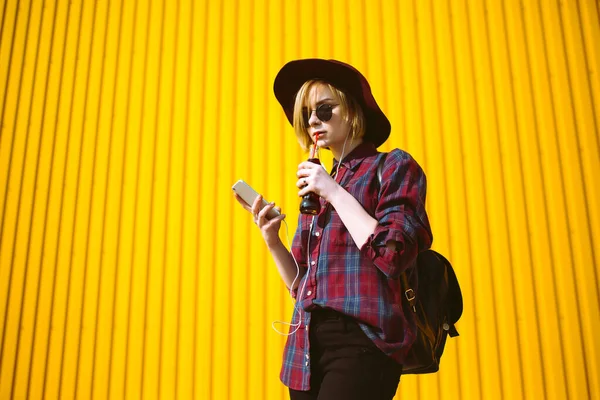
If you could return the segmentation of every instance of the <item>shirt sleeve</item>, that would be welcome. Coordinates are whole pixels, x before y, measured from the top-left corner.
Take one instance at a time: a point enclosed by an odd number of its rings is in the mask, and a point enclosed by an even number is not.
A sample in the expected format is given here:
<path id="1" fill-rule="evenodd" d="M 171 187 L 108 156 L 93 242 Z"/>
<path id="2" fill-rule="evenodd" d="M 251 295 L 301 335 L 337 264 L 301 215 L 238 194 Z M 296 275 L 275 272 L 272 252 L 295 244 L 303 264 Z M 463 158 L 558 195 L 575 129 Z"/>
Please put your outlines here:
<path id="1" fill-rule="evenodd" d="M 302 273 L 307 268 L 306 257 L 302 244 L 304 236 L 308 233 L 304 229 L 303 231 L 302 214 L 299 214 L 298 220 L 298 224 L 292 243 L 290 251 L 298 266 L 300 271 L 300 276 Z M 291 294 L 294 299 L 296 299 L 299 285 L 298 286 L 291 291 Z M 300 283 L 303 279 L 299 278 Z"/>
<path id="2" fill-rule="evenodd" d="M 422 169 L 414 159 L 407 153 L 397 149 L 388 154 L 384 165 L 378 203 L 374 214 L 379 223 L 374 232 L 360 249 L 387 277 L 394 278 L 400 275 L 415 260 L 418 253 L 429 248 L 433 239 L 431 229 L 425 209 L 426 187 L 426 178 Z"/>

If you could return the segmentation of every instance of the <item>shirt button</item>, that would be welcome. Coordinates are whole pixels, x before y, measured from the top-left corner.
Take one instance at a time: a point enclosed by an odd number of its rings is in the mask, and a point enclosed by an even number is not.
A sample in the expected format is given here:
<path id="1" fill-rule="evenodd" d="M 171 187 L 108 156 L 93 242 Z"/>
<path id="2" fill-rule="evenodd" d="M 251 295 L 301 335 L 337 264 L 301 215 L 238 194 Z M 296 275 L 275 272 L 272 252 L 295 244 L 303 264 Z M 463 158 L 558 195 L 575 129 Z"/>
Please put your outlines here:
<path id="1" fill-rule="evenodd" d="M 308 368 L 309 365 L 309 363 L 307 360 L 305 364 Z"/>
<path id="2" fill-rule="evenodd" d="M 320 236 L 320 232 L 316 232 L 315 235 L 315 236 L 319 237 Z"/>
<path id="3" fill-rule="evenodd" d="M 312 292 L 310 289 L 307 293 L 307 296 L 309 296 L 313 293 Z"/>
<path id="4" fill-rule="evenodd" d="M 317 263 L 314 261 L 312 261 L 311 264 L 313 266 Z"/>
<path id="5" fill-rule="evenodd" d="M 306 354 L 305 356 L 307 360 L 310 358 L 309 354 Z"/>

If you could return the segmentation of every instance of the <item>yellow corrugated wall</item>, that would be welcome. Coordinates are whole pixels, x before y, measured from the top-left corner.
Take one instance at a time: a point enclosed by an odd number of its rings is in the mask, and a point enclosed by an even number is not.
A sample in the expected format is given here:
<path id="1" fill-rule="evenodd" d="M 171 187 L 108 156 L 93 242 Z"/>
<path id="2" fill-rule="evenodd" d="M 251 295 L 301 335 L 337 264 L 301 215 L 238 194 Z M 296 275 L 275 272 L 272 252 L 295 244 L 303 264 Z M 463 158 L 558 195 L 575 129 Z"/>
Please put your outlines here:
<path id="1" fill-rule="evenodd" d="M 600 5 L 597 0 L 415 0 L 225 1 L 163 0 L 6 0 L 0 5 L 1 37 L 0 62 L 0 399 L 42 398 L 179 399 L 284 399 L 288 391 L 278 380 L 284 338 L 271 329 L 272 321 L 289 319 L 293 305 L 249 216 L 233 200 L 230 187 L 240 177 L 287 212 L 290 236 L 295 230 L 298 201 L 294 184 L 297 164 L 305 158 L 272 92 L 273 77 L 287 60 L 309 57 L 334 58 L 350 62 L 366 74 L 393 127 L 391 137 L 380 149 L 404 148 L 418 160 L 428 174 L 428 209 L 435 235 L 434 247 L 452 260 L 462 286 L 465 308 L 458 326 L 461 336 L 448 342 L 439 374 L 403 377 L 397 399 L 600 399 Z"/>

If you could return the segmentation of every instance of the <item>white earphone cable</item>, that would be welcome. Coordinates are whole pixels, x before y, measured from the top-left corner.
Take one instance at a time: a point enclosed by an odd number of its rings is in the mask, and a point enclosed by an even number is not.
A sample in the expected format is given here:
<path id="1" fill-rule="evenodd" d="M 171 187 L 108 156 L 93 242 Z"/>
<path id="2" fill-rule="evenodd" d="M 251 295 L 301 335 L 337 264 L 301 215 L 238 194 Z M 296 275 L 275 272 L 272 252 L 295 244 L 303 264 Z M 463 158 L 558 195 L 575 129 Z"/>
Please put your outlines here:
<path id="1" fill-rule="evenodd" d="M 314 223 L 315 217 L 313 215 L 309 228 L 307 247 L 307 270 L 305 274 L 306 278 L 301 289 L 297 294 L 296 300 L 294 304 L 294 307 L 298 312 L 299 319 L 297 323 L 291 323 L 284 321 L 278 320 L 272 321 L 272 329 L 281 335 L 288 336 L 296 333 L 302 324 L 302 309 L 298 307 L 298 303 L 301 299 L 309 276 L 311 263 L 310 256 L 310 239 L 312 234 L 312 230 Z M 286 221 L 284 219 L 283 221 L 286 227 L 286 234 L 287 244 L 297 269 L 295 278 L 290 286 L 290 296 L 292 296 L 292 291 L 297 280 L 300 274 L 300 269 L 298 263 L 291 250 L 291 246 L 289 236 L 289 229 Z M 339 169 L 344 156 L 348 137 L 351 134 L 348 134 L 344 142 L 340 159 L 338 163 L 334 179 L 337 181 L 339 173 Z M 295 328 L 288 333 L 282 332 L 276 328 L 276 324 L 286 325 Z"/>
<path id="2" fill-rule="evenodd" d="M 272 329 L 281 335 L 288 336 L 296 333 L 302 324 L 302 309 L 298 307 L 298 302 L 302 297 L 306 284 L 307 279 L 305 279 L 301 289 L 296 296 L 296 302 L 294 303 L 294 307 L 298 312 L 299 320 L 295 323 L 291 323 L 284 321 L 278 320 L 272 321 Z M 290 296 L 292 296 L 292 291 L 297 280 L 298 280 L 300 273 L 299 265 L 292 252 L 289 237 L 289 229 L 286 221 L 284 221 L 286 228 L 286 234 L 287 244 L 297 269 L 296 275 L 290 287 Z M 309 252 L 310 246 L 310 238 L 315 217 L 313 216 L 309 227 L 309 231 L 307 249 L 307 270 L 305 274 L 308 278 L 310 271 L 310 256 Z M 294 329 L 288 333 L 282 332 L 276 328 L 275 324 L 280 324 L 294 327 Z"/>

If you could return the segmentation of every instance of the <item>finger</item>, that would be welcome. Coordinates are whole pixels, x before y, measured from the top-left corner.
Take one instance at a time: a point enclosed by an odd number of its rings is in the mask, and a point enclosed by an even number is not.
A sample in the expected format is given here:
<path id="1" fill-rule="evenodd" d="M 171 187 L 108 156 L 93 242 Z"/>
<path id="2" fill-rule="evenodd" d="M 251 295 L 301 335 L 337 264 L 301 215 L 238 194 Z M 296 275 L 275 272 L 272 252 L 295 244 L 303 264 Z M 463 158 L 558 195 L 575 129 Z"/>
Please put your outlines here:
<path id="1" fill-rule="evenodd" d="M 313 172 L 314 170 L 307 168 L 300 168 L 302 169 L 298 169 L 297 174 L 298 177 L 303 177 L 310 176 Z"/>
<path id="2" fill-rule="evenodd" d="M 251 212 L 251 206 L 236 193 L 234 191 L 234 196 L 237 201 L 244 207 L 244 209 L 250 212 Z"/>
<path id="3" fill-rule="evenodd" d="M 262 195 L 258 195 L 256 199 L 254 201 L 251 208 L 251 211 L 254 216 L 256 216 L 259 214 L 261 207 L 262 199 Z"/>
<path id="4" fill-rule="evenodd" d="M 269 220 L 267 224 L 265 224 L 265 227 L 271 227 L 271 226 L 279 223 L 285 219 L 286 215 L 285 214 L 281 214 L 276 217 L 270 220 Z"/>
<path id="5" fill-rule="evenodd" d="M 262 208 L 258 214 L 258 219 L 260 220 L 263 218 L 267 219 L 266 218 L 267 214 L 271 211 L 270 210 L 274 208 L 275 203 L 274 202 L 270 202 L 272 203 L 268 203 L 265 207 Z"/>
<path id="6" fill-rule="evenodd" d="M 297 181 L 296 186 L 300 188 L 303 188 L 309 185 L 309 183 L 306 178 L 302 178 Z"/>
<path id="7" fill-rule="evenodd" d="M 311 162 L 307 161 L 303 161 L 298 165 L 298 169 L 313 169 L 320 166 L 320 164 L 318 164 Z"/>
<path id="8" fill-rule="evenodd" d="M 311 192 L 311 190 L 306 187 L 302 187 L 300 191 L 298 191 L 298 196 L 301 197 L 302 197 L 307 194 Z"/>

